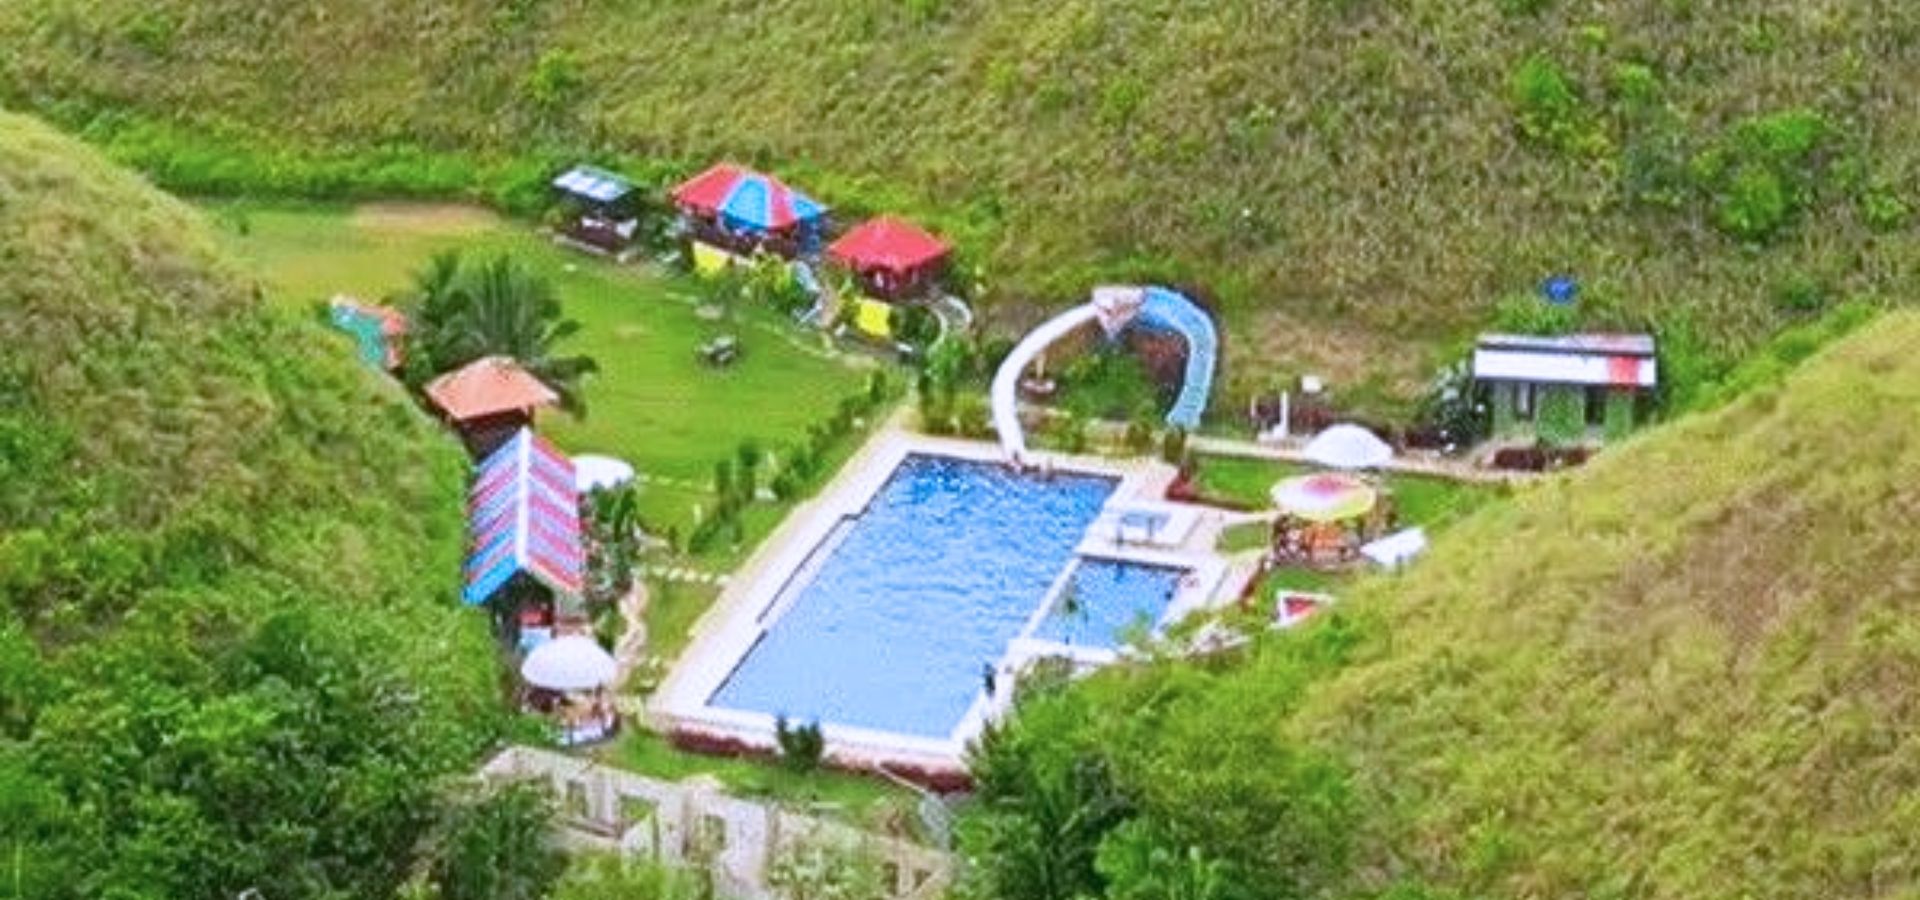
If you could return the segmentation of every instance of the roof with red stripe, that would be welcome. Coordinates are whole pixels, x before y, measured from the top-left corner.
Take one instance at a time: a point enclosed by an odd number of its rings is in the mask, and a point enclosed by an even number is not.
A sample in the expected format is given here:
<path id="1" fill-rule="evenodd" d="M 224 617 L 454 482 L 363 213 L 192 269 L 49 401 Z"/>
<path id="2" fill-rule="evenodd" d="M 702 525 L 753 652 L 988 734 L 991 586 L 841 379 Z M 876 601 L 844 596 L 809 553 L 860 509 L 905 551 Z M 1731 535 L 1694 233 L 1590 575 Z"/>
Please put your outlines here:
<path id="1" fill-rule="evenodd" d="M 572 461 L 547 441 L 525 427 L 479 465 L 468 499 L 470 549 L 464 570 L 463 600 L 470 605 L 484 603 L 518 573 L 525 573 L 560 594 L 579 594 L 583 586 L 585 562 L 577 493 Z"/>
<path id="2" fill-rule="evenodd" d="M 829 255 L 857 269 L 884 269 L 896 274 L 905 275 L 942 258 L 950 252 L 950 246 L 913 223 L 891 216 L 883 216 L 858 225 L 829 247 Z"/>

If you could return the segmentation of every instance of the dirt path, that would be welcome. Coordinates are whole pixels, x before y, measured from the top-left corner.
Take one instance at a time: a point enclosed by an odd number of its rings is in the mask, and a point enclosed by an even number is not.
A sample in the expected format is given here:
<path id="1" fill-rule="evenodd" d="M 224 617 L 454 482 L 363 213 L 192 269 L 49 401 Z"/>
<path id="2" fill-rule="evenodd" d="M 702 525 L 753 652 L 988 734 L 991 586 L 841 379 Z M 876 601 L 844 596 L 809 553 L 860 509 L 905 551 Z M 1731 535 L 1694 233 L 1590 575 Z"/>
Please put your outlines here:
<path id="1" fill-rule="evenodd" d="M 614 648 L 614 657 L 616 662 L 615 689 L 625 684 L 632 672 L 641 665 L 647 655 L 648 637 L 646 614 L 650 596 L 644 579 L 635 578 L 631 589 L 619 602 L 619 609 L 625 626 Z"/>
<path id="2" fill-rule="evenodd" d="M 446 203 L 375 202 L 357 205 L 349 220 L 355 228 L 372 232 L 464 236 L 500 229 L 508 223 L 498 215 L 485 208 L 468 204 Z"/>

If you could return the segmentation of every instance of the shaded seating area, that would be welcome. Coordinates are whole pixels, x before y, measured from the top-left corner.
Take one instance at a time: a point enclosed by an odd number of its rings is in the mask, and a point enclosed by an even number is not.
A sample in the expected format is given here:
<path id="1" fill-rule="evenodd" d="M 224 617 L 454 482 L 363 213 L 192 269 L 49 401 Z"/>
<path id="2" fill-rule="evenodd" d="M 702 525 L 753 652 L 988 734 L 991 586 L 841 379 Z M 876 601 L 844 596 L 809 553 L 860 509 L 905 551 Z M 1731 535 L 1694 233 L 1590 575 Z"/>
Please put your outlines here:
<path id="1" fill-rule="evenodd" d="M 1361 477 L 1346 473 L 1325 472 L 1287 478 L 1275 484 L 1270 495 L 1279 514 L 1273 525 L 1270 559 L 1271 563 L 1321 569 L 1344 568 L 1360 562 L 1362 547 L 1391 528 L 1394 516 L 1390 497 Z"/>
<path id="2" fill-rule="evenodd" d="M 634 184 L 618 174 L 589 165 L 579 165 L 557 176 L 550 184 L 562 198 L 561 221 L 556 227 L 557 232 L 570 242 L 587 250 L 618 256 L 625 254 L 636 245 L 639 222 L 639 193 Z"/>
<path id="3" fill-rule="evenodd" d="M 738 256 L 767 252 L 789 259 L 816 254 L 825 235 L 828 207 L 771 176 L 729 163 L 719 163 L 674 188 L 672 198 L 692 245 L 692 254 L 698 263 L 703 251 Z"/>
<path id="4" fill-rule="evenodd" d="M 521 431 L 533 427 L 537 410 L 559 404 L 559 395 L 513 359 L 503 356 L 487 356 L 431 380 L 424 388 L 425 396 L 461 436 L 469 451 L 477 459 L 487 458 Z"/>
<path id="5" fill-rule="evenodd" d="M 882 216 L 855 227 L 828 248 L 829 257 L 852 273 L 861 290 L 872 297 L 892 301 L 925 295 L 934 290 L 951 254 L 949 245 L 912 223 L 892 216 Z"/>
<path id="6" fill-rule="evenodd" d="M 551 622 L 556 599 L 579 597 L 584 585 L 585 556 L 582 537 L 577 475 L 570 460 L 547 440 L 524 428 L 479 464 L 468 498 L 470 550 L 464 569 L 463 601 L 469 605 L 484 605 L 518 582 L 517 597 L 537 602 L 504 604 L 515 622 Z M 528 605 L 545 606 L 547 615 L 523 621 L 519 612 Z"/>
<path id="7" fill-rule="evenodd" d="M 609 739 L 619 732 L 619 716 L 609 692 L 618 671 L 615 659 L 590 636 L 585 634 L 564 634 L 540 645 L 527 654 L 519 669 L 524 687 L 522 697 L 523 708 L 547 717 L 554 726 L 556 737 L 561 746 L 574 746 Z"/>

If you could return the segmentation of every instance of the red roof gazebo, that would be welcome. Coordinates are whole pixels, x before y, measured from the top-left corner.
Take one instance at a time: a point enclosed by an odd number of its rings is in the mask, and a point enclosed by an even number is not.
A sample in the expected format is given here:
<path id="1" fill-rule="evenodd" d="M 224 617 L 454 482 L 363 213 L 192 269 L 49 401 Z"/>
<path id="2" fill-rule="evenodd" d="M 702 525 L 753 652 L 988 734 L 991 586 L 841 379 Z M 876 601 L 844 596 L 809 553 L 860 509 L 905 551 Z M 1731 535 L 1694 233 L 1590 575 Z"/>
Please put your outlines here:
<path id="1" fill-rule="evenodd" d="M 829 255 L 852 270 L 869 293 L 887 299 L 896 299 L 925 290 L 940 273 L 951 251 L 949 245 L 912 223 L 890 216 L 882 216 L 857 226 L 829 247 Z"/>
<path id="2" fill-rule="evenodd" d="M 558 404 L 558 394 L 510 357 L 488 356 L 474 361 L 457 370 L 440 375 L 426 385 L 424 391 L 427 397 L 459 431 L 476 458 L 484 458 L 522 428 L 531 427 L 537 408 Z"/>

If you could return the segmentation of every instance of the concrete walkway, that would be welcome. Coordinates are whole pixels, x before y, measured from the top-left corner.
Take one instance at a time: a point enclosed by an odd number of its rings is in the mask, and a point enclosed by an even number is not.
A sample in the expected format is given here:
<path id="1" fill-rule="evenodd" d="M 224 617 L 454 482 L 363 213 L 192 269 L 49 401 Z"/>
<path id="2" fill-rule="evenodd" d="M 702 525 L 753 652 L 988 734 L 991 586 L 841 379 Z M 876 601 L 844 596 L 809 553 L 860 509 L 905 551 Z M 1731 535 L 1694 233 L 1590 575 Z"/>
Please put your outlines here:
<path id="1" fill-rule="evenodd" d="M 616 663 L 616 672 L 613 684 L 616 691 L 626 683 L 631 673 L 642 664 L 647 654 L 649 636 L 645 618 L 650 598 L 644 579 L 636 577 L 630 590 L 619 602 L 618 606 L 624 625 L 613 652 Z"/>

